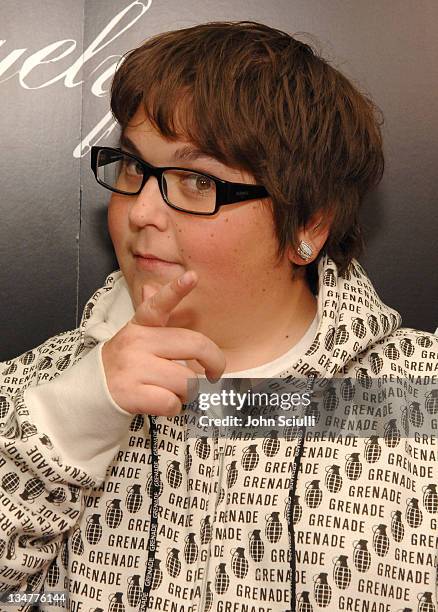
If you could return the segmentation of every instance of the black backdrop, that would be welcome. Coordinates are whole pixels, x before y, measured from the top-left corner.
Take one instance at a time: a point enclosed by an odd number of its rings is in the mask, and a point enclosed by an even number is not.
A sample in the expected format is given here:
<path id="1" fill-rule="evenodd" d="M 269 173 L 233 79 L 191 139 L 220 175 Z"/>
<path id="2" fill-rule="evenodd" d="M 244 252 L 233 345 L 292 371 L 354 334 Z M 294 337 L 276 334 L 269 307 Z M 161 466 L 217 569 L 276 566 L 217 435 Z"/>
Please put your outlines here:
<path id="1" fill-rule="evenodd" d="M 74 0 L 3 0 L 0 6 L 0 124 L 1 143 L 0 188 L 1 217 L 0 232 L 1 329 L 0 360 L 19 354 L 58 332 L 75 327 L 85 301 L 116 265 L 106 229 L 105 192 L 96 185 L 89 169 L 89 148 L 91 144 L 114 144 L 117 133 L 109 113 L 108 89 L 114 66 L 121 55 L 154 33 L 207 21 L 251 19 L 283 29 L 315 45 L 329 61 L 370 94 L 383 111 L 386 164 L 384 181 L 366 201 L 362 216 L 369 236 L 366 254 L 360 259 L 384 301 L 401 312 L 404 326 L 434 332 L 438 325 L 436 301 L 438 292 L 437 251 L 438 208 L 435 183 L 438 141 L 437 69 L 438 43 L 435 25 L 438 21 L 438 3 L 426 0 L 414 5 L 409 2 L 351 2 L 347 0 L 249 0 L 245 2 L 197 0 Z"/>

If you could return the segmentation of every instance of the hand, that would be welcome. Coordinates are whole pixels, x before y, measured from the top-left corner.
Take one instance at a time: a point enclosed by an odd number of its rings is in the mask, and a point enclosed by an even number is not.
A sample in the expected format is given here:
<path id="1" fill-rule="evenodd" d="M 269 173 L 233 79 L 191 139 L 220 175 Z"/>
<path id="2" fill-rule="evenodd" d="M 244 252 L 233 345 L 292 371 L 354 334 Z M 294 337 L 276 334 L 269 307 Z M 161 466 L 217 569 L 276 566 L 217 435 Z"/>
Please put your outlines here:
<path id="1" fill-rule="evenodd" d="M 119 407 L 133 414 L 142 413 L 161 416 L 173 416 L 181 412 L 182 404 L 188 401 L 188 380 L 196 378 L 196 374 L 189 368 L 173 360 L 196 359 L 205 369 L 206 375 L 211 381 L 219 379 L 225 368 L 225 358 L 223 353 L 215 343 L 202 333 L 182 328 L 166 327 L 169 318 L 173 310 L 195 287 L 198 281 L 195 271 L 189 271 L 180 277 L 170 282 L 157 291 L 146 285 L 143 288 L 143 301 L 138 307 L 133 318 L 102 347 L 102 357 L 108 388 L 112 397 Z M 181 279 L 187 279 L 187 284 L 181 284 Z"/>

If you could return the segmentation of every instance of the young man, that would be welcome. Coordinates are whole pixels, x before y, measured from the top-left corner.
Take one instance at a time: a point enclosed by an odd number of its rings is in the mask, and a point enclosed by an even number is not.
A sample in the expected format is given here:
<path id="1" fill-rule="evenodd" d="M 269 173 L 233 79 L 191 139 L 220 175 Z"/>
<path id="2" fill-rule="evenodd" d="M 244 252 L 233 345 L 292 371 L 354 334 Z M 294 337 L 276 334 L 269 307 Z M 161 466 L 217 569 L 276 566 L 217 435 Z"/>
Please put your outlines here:
<path id="1" fill-rule="evenodd" d="M 88 301 L 79 329 L 59 335 L 3 366 L 1 399 L 1 586 L 22 610 L 30 606 L 23 590 L 42 591 L 54 601 L 56 592 L 68 591 L 69 603 L 58 604 L 68 610 L 257 611 L 366 610 L 435 609 L 437 494 L 436 382 L 438 339 L 431 334 L 401 327 L 400 314 L 383 304 L 356 258 L 362 247 L 358 213 L 363 197 L 380 180 L 383 170 L 381 139 L 372 103 L 306 45 L 261 23 L 209 23 L 157 36 L 127 55 L 115 76 L 110 104 L 121 127 L 120 148 L 98 147 L 92 151 L 92 167 L 98 181 L 110 190 L 109 228 L 120 267 Z M 276 391 L 289 389 L 292 380 L 304 382 L 307 393 L 334 382 L 320 415 L 328 429 L 252 438 L 190 437 L 187 423 L 188 383 L 196 375 L 216 381 L 221 378 L 277 379 Z M 333 427 L 335 401 L 343 400 L 341 417 Z M 427 374 L 429 387 L 424 395 L 418 378 Z"/>

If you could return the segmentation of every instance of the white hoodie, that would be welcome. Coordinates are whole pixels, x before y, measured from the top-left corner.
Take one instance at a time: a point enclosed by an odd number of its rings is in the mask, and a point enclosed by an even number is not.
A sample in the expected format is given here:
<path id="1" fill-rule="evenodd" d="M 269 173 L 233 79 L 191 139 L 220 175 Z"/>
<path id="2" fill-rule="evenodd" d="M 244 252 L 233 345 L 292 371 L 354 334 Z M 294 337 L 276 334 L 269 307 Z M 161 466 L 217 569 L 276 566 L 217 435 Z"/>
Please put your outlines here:
<path id="1" fill-rule="evenodd" d="M 231 437 L 189 437 L 188 410 L 174 418 L 131 416 L 116 405 L 107 390 L 100 352 L 102 346 L 134 313 L 123 275 L 116 271 L 86 304 L 80 328 L 59 335 L 1 367 L 0 418 L 0 592 L 23 591 L 68 592 L 69 604 L 60 604 L 57 609 L 120 612 L 143 610 L 189 612 L 266 612 L 334 610 L 393 612 L 400 611 L 437 612 L 438 432 L 438 338 L 428 333 L 400 327 L 400 314 L 382 303 L 357 260 L 341 278 L 333 261 L 326 256 L 319 263 L 318 318 L 298 348 L 259 369 L 236 373 L 240 378 L 275 377 L 270 389 L 278 393 L 288 390 L 293 381 L 305 381 L 307 391 L 324 399 L 317 411 L 318 427 L 248 440 Z M 336 411 L 326 397 L 332 382 L 341 400 Z M 0 605 L 0 610 L 29 610 L 29 604 Z M 43 612 L 57 608 L 42 604 Z"/>

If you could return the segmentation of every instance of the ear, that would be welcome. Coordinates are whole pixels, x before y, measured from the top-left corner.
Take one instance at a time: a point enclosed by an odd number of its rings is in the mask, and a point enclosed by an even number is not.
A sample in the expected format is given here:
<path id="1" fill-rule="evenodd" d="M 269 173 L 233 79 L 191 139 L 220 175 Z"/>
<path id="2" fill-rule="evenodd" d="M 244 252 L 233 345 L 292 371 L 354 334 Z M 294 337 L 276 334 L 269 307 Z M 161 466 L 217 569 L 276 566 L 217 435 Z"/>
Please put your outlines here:
<path id="1" fill-rule="evenodd" d="M 290 261 L 298 265 L 305 265 L 312 262 L 317 258 L 327 239 L 330 231 L 331 223 L 331 219 L 320 213 L 318 213 L 312 216 L 308 224 L 298 234 L 298 242 L 304 241 L 311 249 L 311 256 L 307 259 L 303 258 L 298 252 L 294 251 L 292 247 L 289 247 L 287 251 L 288 257 Z"/>

